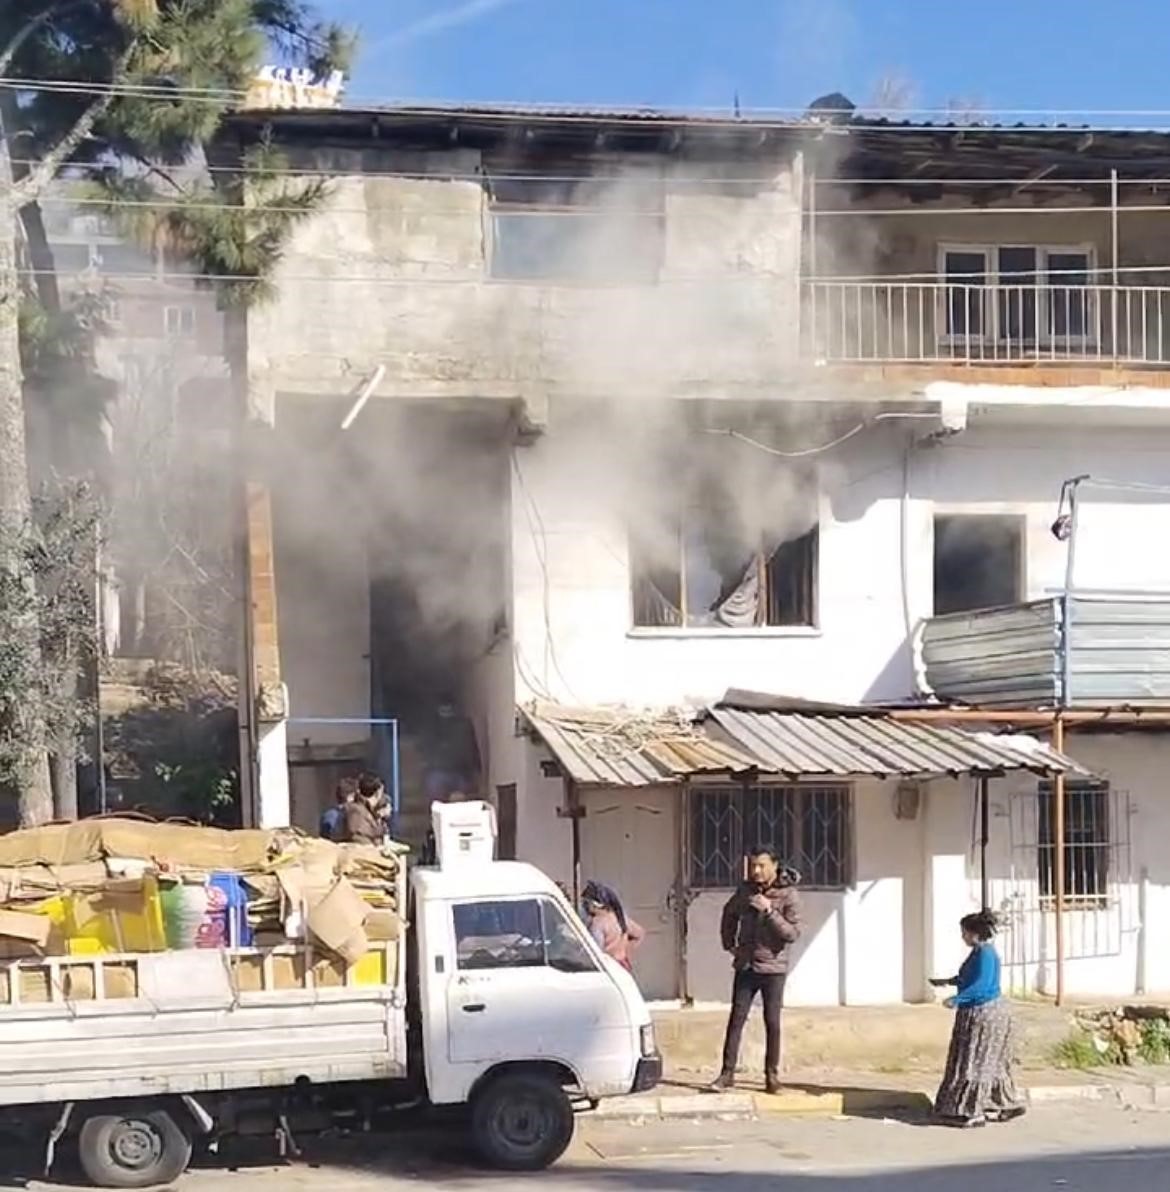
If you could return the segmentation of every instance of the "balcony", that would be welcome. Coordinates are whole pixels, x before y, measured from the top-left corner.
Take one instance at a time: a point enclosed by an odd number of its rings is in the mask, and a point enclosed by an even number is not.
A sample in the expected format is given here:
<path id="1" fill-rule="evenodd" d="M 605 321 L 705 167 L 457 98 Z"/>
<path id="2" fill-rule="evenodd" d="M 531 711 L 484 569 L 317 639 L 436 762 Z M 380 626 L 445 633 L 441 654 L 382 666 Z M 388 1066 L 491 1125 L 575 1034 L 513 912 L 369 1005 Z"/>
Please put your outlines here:
<path id="1" fill-rule="evenodd" d="M 928 687 L 941 699 L 978 706 L 1039 706 L 1092 707 L 1170 703 L 1170 597 L 1135 598 L 1074 596 L 1052 598 L 1010 606 L 934 617 L 924 622 L 920 642 L 921 658 Z"/>
<path id="2" fill-rule="evenodd" d="M 1170 288 L 1143 286 L 1016 284 L 962 284 L 949 282 L 818 280 L 804 283 L 803 348 L 806 357 L 822 363 L 1030 365 L 1063 364 L 1157 368 L 1170 367 Z"/>

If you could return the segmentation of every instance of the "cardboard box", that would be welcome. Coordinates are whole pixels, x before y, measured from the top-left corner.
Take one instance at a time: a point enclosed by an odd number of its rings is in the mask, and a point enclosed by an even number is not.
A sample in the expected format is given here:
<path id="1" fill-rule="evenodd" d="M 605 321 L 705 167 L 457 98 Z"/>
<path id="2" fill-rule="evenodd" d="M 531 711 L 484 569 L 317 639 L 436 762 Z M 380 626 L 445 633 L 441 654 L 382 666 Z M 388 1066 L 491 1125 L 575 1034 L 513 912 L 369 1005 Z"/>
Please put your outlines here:
<path id="1" fill-rule="evenodd" d="M 365 928 L 368 940 L 372 943 L 377 942 L 392 942 L 398 940 L 404 932 L 405 926 L 401 918 L 396 911 L 388 909 L 372 909 L 369 913 L 365 924 Z"/>
<path id="2" fill-rule="evenodd" d="M 42 948 L 48 945 L 53 924 L 49 916 L 18 911 L 0 910 L 0 937 L 30 943 Z"/>
<path id="3" fill-rule="evenodd" d="M 336 881 L 324 898 L 309 907 L 307 925 L 310 935 L 329 952 L 349 964 L 356 963 L 368 950 L 368 940 L 364 925 L 371 910 L 345 878 Z"/>

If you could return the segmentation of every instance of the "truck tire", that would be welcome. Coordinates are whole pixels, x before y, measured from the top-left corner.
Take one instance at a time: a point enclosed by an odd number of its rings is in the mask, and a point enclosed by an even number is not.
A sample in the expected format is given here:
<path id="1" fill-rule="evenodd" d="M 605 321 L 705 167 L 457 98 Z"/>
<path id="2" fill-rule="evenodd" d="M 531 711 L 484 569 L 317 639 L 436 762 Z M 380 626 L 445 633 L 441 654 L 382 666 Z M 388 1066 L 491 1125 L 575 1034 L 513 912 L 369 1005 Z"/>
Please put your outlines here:
<path id="1" fill-rule="evenodd" d="M 85 1120 L 79 1135 L 79 1160 L 86 1175 L 96 1187 L 126 1189 L 143 1189 L 171 1183 L 186 1171 L 192 1156 L 192 1141 L 166 1110 L 143 1108 L 139 1110 L 129 1109 L 119 1113 L 96 1115 Z"/>
<path id="2" fill-rule="evenodd" d="M 498 1169 L 517 1172 L 543 1170 L 560 1158 L 572 1140 L 575 1124 L 572 1104 L 555 1077 L 538 1072 L 511 1072 L 489 1081 L 474 1097 L 472 1104 L 472 1134 L 476 1148 L 486 1163 Z"/>

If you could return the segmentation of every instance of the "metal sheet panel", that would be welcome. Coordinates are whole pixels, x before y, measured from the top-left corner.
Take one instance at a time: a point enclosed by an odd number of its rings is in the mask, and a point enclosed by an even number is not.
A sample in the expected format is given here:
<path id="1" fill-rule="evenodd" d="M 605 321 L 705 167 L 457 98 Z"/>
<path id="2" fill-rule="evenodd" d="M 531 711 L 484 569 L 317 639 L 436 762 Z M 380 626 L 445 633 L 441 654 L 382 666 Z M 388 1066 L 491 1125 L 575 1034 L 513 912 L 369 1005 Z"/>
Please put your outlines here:
<path id="1" fill-rule="evenodd" d="M 522 716 L 550 750 L 569 778 L 579 785 L 641 787 L 681 781 L 693 775 L 746 773 L 754 769 L 757 761 L 731 745 L 708 736 L 684 718 L 662 714 L 627 712 L 615 709 L 577 709 L 545 704 L 521 709 Z"/>
<path id="2" fill-rule="evenodd" d="M 733 744 L 756 757 L 761 772 L 789 776 L 871 776 L 930 777 L 966 774 L 997 774 L 1017 770 L 1081 772 L 1079 765 L 1029 736 L 967 732 L 954 726 L 898 720 L 879 713 L 848 715 L 821 715 L 717 706 L 710 713 L 711 719 Z"/>
<path id="3" fill-rule="evenodd" d="M 982 706 L 1053 705 L 1059 700 L 1061 676 L 1059 601 L 1052 599 L 1018 605 L 935 617 L 925 621 L 921 642 L 922 659 L 929 689 L 942 700 Z"/>
<path id="4" fill-rule="evenodd" d="M 1170 599 L 1073 596 L 1069 602 L 1067 689 L 1063 653 L 1063 599 L 1056 598 L 1013 606 L 930 618 L 924 625 L 920 644 L 928 688 L 942 700 L 981 706 L 1089 706 L 1170 704 Z"/>
<path id="5" fill-rule="evenodd" d="M 1076 706 L 1111 704 L 1129 705 L 1170 703 L 1170 599 L 1122 599 L 1078 596 L 1071 599 L 1069 618 L 1069 705 Z"/>

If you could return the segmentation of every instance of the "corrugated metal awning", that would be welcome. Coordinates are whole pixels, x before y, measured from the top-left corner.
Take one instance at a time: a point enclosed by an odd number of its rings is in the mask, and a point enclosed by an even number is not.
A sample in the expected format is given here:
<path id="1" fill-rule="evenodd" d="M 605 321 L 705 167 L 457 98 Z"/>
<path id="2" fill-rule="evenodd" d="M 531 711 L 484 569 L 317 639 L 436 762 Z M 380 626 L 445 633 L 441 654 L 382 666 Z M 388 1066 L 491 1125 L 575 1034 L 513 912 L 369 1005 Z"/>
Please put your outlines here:
<path id="1" fill-rule="evenodd" d="M 640 787 L 680 781 L 696 775 L 732 775 L 752 773 L 758 762 L 738 749 L 705 733 L 684 714 L 651 713 L 605 708 L 582 709 L 541 702 L 522 708 L 520 713 L 534 732 L 543 740 L 569 778 L 580 785 Z"/>
<path id="2" fill-rule="evenodd" d="M 1019 771 L 1088 774 L 1074 761 L 1028 735 L 973 732 L 946 725 L 909 722 L 871 709 L 799 709 L 789 701 L 768 709 L 765 697 L 753 697 L 749 708 L 722 703 L 708 710 L 697 723 L 685 713 L 638 712 L 609 708 L 571 708 L 544 702 L 521 708 L 521 714 L 534 733 L 542 739 L 568 777 L 579 785 L 640 787 L 681 781 L 698 776 L 865 777 L 929 778 L 967 774 L 989 776 Z"/>
<path id="3" fill-rule="evenodd" d="M 967 731 L 950 725 L 899 720 L 878 712 L 823 713 L 739 708 L 721 704 L 708 711 L 709 724 L 732 745 L 755 758 L 760 772 L 788 776 L 815 775 L 925 778 L 966 774 L 995 775 L 1013 771 L 1086 773 L 1076 762 L 1028 735 Z"/>

